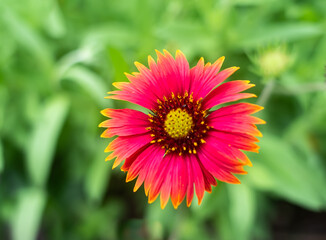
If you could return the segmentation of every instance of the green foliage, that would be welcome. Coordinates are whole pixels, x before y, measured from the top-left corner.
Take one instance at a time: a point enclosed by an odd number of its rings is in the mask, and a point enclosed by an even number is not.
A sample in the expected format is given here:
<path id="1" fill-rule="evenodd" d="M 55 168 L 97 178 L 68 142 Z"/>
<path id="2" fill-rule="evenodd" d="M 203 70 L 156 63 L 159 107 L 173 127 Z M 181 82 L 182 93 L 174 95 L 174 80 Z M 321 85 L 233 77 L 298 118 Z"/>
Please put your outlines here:
<path id="1" fill-rule="evenodd" d="M 17 240 L 48 239 L 163 239 L 269 239 L 270 214 L 275 208 L 274 200 L 283 200 L 313 211 L 326 210 L 326 149 L 325 66 L 326 40 L 326 5 L 324 0 L 239 0 L 235 1 L 225 0 L 82 0 L 61 1 L 57 0 L 0 0 L 0 238 Z M 169 202 L 165 210 L 161 210 L 159 202 L 148 205 L 142 189 L 133 194 L 131 183 L 125 184 L 125 175 L 118 170 L 111 171 L 112 163 L 104 161 L 106 155 L 103 151 L 109 140 L 99 139 L 101 130 L 96 127 L 104 119 L 99 113 L 101 109 L 108 107 L 127 108 L 129 104 L 103 99 L 107 92 L 113 89 L 112 81 L 127 81 L 123 73 L 137 71 L 132 62 L 138 61 L 146 65 L 147 55 L 155 55 L 154 48 L 162 51 L 163 47 L 173 53 L 178 48 L 186 54 L 192 67 L 201 55 L 208 61 L 214 61 L 221 56 L 226 56 L 225 67 L 234 66 L 242 67 L 233 78 L 250 80 L 258 86 L 254 90 L 259 97 L 256 101 L 266 106 L 260 117 L 268 122 L 260 128 L 264 136 L 261 140 L 260 154 L 249 154 L 254 166 L 247 169 L 249 174 L 241 177 L 242 185 L 218 184 L 211 194 L 206 193 L 201 207 L 195 201 L 189 209 L 184 204 L 176 211 Z M 264 77 L 254 56 L 264 56 L 264 49 L 281 49 L 292 61 L 271 77 Z M 267 59 L 264 67 L 276 59 Z"/>
<path id="2" fill-rule="evenodd" d="M 310 155 L 306 156 L 300 151 L 294 149 L 287 141 L 271 135 L 265 134 L 264 138 L 261 143 L 262 148 L 261 157 L 262 161 L 257 161 L 254 168 L 250 171 L 254 173 L 247 176 L 252 182 L 255 187 L 263 191 L 268 191 L 284 198 L 297 204 L 303 205 L 304 207 L 317 210 L 326 208 L 326 190 L 323 185 L 326 180 L 324 171 L 317 168 L 316 163 L 306 157 L 314 157 Z M 301 140 L 297 138 L 298 142 Z"/>
<path id="3" fill-rule="evenodd" d="M 51 164 L 58 136 L 61 131 L 61 127 L 65 119 L 68 109 L 68 103 L 66 99 L 59 95 L 53 99 L 49 99 L 45 106 L 42 106 L 42 111 L 36 113 L 38 117 L 31 135 L 29 144 L 26 147 L 26 156 L 28 175 L 30 176 L 32 184 L 36 186 L 43 186 L 47 181 L 47 177 L 49 174 L 49 169 L 51 168 Z"/>
<path id="4" fill-rule="evenodd" d="M 12 233 L 13 239 L 35 239 L 37 235 L 40 222 L 46 199 L 44 192 L 41 190 L 36 188 L 32 188 L 28 189 L 26 188 L 19 193 L 18 200 L 14 215 L 11 220 L 12 229 Z"/>

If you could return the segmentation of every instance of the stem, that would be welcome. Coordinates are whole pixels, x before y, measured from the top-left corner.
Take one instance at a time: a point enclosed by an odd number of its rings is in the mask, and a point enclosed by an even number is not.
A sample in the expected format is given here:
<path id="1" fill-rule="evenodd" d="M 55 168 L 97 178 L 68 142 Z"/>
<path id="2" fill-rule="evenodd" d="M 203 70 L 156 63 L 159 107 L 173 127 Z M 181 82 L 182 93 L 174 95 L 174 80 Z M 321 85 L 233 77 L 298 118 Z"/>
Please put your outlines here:
<path id="1" fill-rule="evenodd" d="M 275 85 L 275 83 L 274 79 L 272 79 L 268 81 L 260 95 L 257 101 L 257 104 L 263 106 L 265 106 L 266 103 L 270 97 Z"/>

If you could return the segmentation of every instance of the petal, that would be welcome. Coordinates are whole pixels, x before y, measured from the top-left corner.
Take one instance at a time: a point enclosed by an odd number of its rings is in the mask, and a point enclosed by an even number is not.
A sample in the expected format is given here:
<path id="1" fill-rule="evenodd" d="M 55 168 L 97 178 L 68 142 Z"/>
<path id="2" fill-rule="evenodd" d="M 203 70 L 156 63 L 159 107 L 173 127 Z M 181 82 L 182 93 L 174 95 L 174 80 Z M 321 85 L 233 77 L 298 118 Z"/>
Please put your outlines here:
<path id="1" fill-rule="evenodd" d="M 179 161 L 183 161 L 176 155 L 174 155 L 173 164 L 173 171 L 171 175 L 172 175 L 171 188 L 171 200 L 173 205 L 176 210 L 178 206 L 178 200 L 180 189 L 181 179 L 179 179 L 180 168 Z"/>
<path id="2" fill-rule="evenodd" d="M 173 163 L 175 159 L 172 158 L 171 161 L 171 163 L 166 174 L 163 184 L 160 191 L 161 192 L 160 194 L 161 208 L 164 209 L 169 199 L 171 191 L 172 186 L 172 182 L 173 168 Z"/>
<path id="3" fill-rule="evenodd" d="M 100 136 L 107 138 L 113 137 L 114 135 L 123 136 L 128 136 L 138 134 L 143 134 L 149 131 L 145 129 L 149 126 L 148 116 L 141 112 L 135 110 L 129 109 L 106 109 L 101 112 L 104 116 L 112 118 L 103 122 L 98 126 L 109 128 Z"/>
<path id="4" fill-rule="evenodd" d="M 156 49 L 157 58 L 158 56 L 157 65 L 160 70 L 159 74 L 160 74 L 161 83 L 162 82 L 166 82 L 170 89 L 170 95 L 173 91 L 174 94 L 183 94 L 184 90 L 182 85 L 181 84 L 179 71 L 176 65 L 176 63 L 174 59 L 170 53 L 164 50 L 164 55 L 158 51 Z"/>
<path id="5" fill-rule="evenodd" d="M 258 142 L 258 139 L 248 134 L 242 133 L 233 133 L 229 132 L 217 131 L 213 129 L 214 130 L 210 131 L 210 136 L 212 136 L 216 139 L 225 143 L 232 147 L 236 148 L 237 149 L 241 149 L 247 151 L 258 152 L 259 146 L 256 145 L 255 142 Z"/>
<path id="6" fill-rule="evenodd" d="M 184 91 L 190 91 L 190 83 L 191 85 L 190 78 L 190 71 L 189 64 L 186 58 L 183 53 L 179 50 L 177 50 L 176 53 L 176 64 L 179 71 L 179 75 Z"/>
<path id="7" fill-rule="evenodd" d="M 213 175 L 203 166 L 199 159 L 198 160 L 198 161 L 203 173 L 205 185 L 205 190 L 209 192 L 210 194 L 212 190 L 212 188 L 211 186 L 217 186 L 217 182 Z M 198 156 L 197 157 L 198 159 Z"/>
<path id="8" fill-rule="evenodd" d="M 164 150 L 158 146 L 153 150 L 153 152 L 152 157 L 147 159 L 147 160 L 143 167 L 140 171 L 139 175 L 135 184 L 134 191 L 138 191 L 137 190 L 141 185 L 144 181 L 145 194 L 148 195 L 149 188 L 150 188 L 153 182 L 153 173 L 157 171 L 157 166 L 161 163 L 165 153 L 165 150 Z"/>
<path id="9" fill-rule="evenodd" d="M 174 208 L 178 207 L 185 197 L 187 191 L 188 181 L 188 172 L 187 168 L 186 159 L 182 156 L 175 154 L 171 153 L 166 156 L 164 161 L 161 166 L 159 166 L 157 170 L 153 169 L 156 174 L 155 178 L 155 182 L 150 190 L 149 197 L 149 202 L 153 202 L 157 197 L 160 191 L 161 193 L 161 205 L 163 209 L 168 201 L 168 197 L 171 196 L 171 200 Z M 167 190 L 170 189 L 170 192 Z"/>
<path id="10" fill-rule="evenodd" d="M 248 134 L 254 136 L 262 136 L 260 132 L 254 124 L 263 124 L 266 122 L 259 118 L 248 115 L 262 109 L 262 108 L 256 105 L 252 104 L 248 104 L 242 103 L 244 104 L 235 104 L 236 106 L 231 105 L 226 107 L 221 108 L 211 113 L 207 118 L 209 125 L 213 127 L 215 130 L 220 131 L 234 133 L 243 133 Z"/>
<path id="11" fill-rule="evenodd" d="M 183 200 L 187 193 L 187 204 L 190 205 L 194 194 L 194 184 L 195 186 L 199 204 L 201 203 L 205 189 L 211 190 L 210 184 L 217 185 L 216 181 L 212 175 L 206 170 L 204 175 L 201 164 L 195 155 L 187 155 L 181 156 L 171 153 L 164 157 L 164 158 L 156 173 L 155 181 L 149 191 L 149 203 L 153 202 L 157 197 L 159 193 L 161 193 L 160 197 L 161 201 L 161 206 L 163 209 L 166 205 L 170 196 L 174 208 L 177 208 Z M 203 178 L 207 175 L 207 179 Z"/>
<path id="12" fill-rule="evenodd" d="M 192 93 L 193 92 L 201 86 L 201 82 L 203 77 L 204 65 L 204 58 L 200 58 L 196 66 L 192 68 L 191 67 L 190 74 L 190 79 L 191 83 L 192 83 L 190 87 L 190 91 L 188 92 Z"/>
<path id="13" fill-rule="evenodd" d="M 234 176 L 233 176 L 231 170 L 230 172 L 231 166 L 227 169 L 219 164 L 220 160 L 217 156 L 213 155 L 210 151 L 213 149 L 207 146 L 205 147 L 201 147 L 198 152 L 198 157 L 200 160 L 205 169 L 210 173 L 216 178 L 221 181 L 229 183 L 240 183 L 238 179 Z"/>
<path id="14" fill-rule="evenodd" d="M 221 155 L 225 157 L 229 163 L 235 166 L 244 165 L 252 166 L 252 165 L 248 157 L 242 152 L 238 149 L 232 146 L 227 141 L 214 137 L 214 132 L 210 131 L 206 139 L 206 143 L 208 143 L 208 146 L 213 145 L 214 146 L 210 148 L 214 148 L 213 152 Z M 238 160 L 239 161 L 241 162 L 239 164 Z"/>
<path id="15" fill-rule="evenodd" d="M 213 112 L 216 117 L 229 115 L 238 114 L 247 114 L 245 115 L 253 114 L 265 108 L 254 104 L 246 103 L 236 103 L 238 104 L 233 104 L 228 106 L 222 107 L 217 110 Z"/>
<path id="16" fill-rule="evenodd" d="M 159 97 L 160 98 L 163 96 L 170 96 L 171 94 L 170 87 L 167 82 L 163 81 L 162 82 L 161 74 L 161 70 L 156 63 L 154 59 L 150 56 L 148 58 L 148 64 L 150 69 L 153 76 L 153 81 L 152 88 L 156 89 L 160 92 Z"/>
<path id="17" fill-rule="evenodd" d="M 181 156 L 177 154 L 173 154 L 174 161 L 173 164 L 173 171 L 171 193 L 171 200 L 173 205 L 176 210 L 178 206 L 179 206 L 185 197 L 187 190 L 188 183 L 188 179 L 187 172 L 188 172 L 187 167 L 187 162 L 186 164 L 187 159 L 183 156 Z"/>
<path id="18" fill-rule="evenodd" d="M 224 150 L 218 143 L 214 137 L 210 136 L 206 137 L 207 142 L 203 145 L 202 146 L 202 152 L 204 152 L 206 156 L 211 156 L 212 159 L 214 159 L 214 165 L 220 169 L 224 171 L 232 172 L 237 173 L 245 173 L 243 169 L 244 164 L 237 159 L 238 158 L 232 158 L 232 155 L 227 155 L 227 154 Z"/>
<path id="19" fill-rule="evenodd" d="M 186 156 L 186 160 L 188 172 L 188 176 L 187 193 L 187 206 L 189 207 L 191 205 L 194 193 L 194 179 L 193 172 L 191 164 L 191 160 L 187 154 Z"/>
<path id="20" fill-rule="evenodd" d="M 236 67 L 230 67 L 232 68 L 228 68 L 222 71 L 221 72 L 205 81 L 204 79 L 203 82 L 203 83 L 199 89 L 197 97 L 198 99 L 201 98 L 205 98 L 205 96 L 209 93 L 218 85 L 224 81 L 231 75 L 240 68 Z"/>
<path id="21" fill-rule="evenodd" d="M 179 178 L 178 185 L 178 204 L 179 206 L 184 199 L 186 195 L 187 191 L 188 184 L 187 167 L 186 159 L 184 157 L 180 156 L 178 161 L 177 162 L 179 166 L 178 167 L 179 172 L 178 174 Z"/>
<path id="22" fill-rule="evenodd" d="M 102 115 L 103 115 L 110 118 L 115 118 L 122 119 L 122 118 L 126 121 L 132 122 L 134 119 L 138 120 L 142 120 L 144 121 L 148 119 L 147 115 L 139 111 L 138 111 L 131 109 L 112 109 L 108 108 L 101 111 Z"/>
<path id="23" fill-rule="evenodd" d="M 194 154 L 190 155 L 190 163 L 192 167 L 193 177 L 195 185 L 196 195 L 198 199 L 198 203 L 200 206 L 205 190 L 205 183 L 203 173 L 197 159 L 196 155 L 192 155 Z"/>
<path id="24" fill-rule="evenodd" d="M 216 113 L 214 112 L 209 116 L 210 121 L 219 122 L 217 123 L 224 122 L 224 123 L 226 122 L 231 125 L 231 124 L 235 123 L 254 124 L 265 124 L 265 121 L 259 118 L 253 116 L 241 114 L 236 114 L 221 116 L 217 116 L 213 113 Z"/>
<path id="25" fill-rule="evenodd" d="M 125 172 L 129 170 L 131 166 L 136 160 L 139 156 L 140 155 L 150 146 L 153 144 L 147 144 L 145 145 L 144 146 L 140 148 L 135 152 L 127 158 L 126 158 L 124 163 L 121 168 L 121 170 Z M 130 181 L 128 178 L 127 181 Z"/>
<path id="26" fill-rule="evenodd" d="M 233 74 L 235 72 L 240 68 L 238 67 L 231 67 L 226 69 L 225 69 L 220 72 L 215 76 L 213 78 L 209 78 L 209 79 L 206 84 L 207 89 L 207 93 L 209 92 L 218 85 L 220 84 Z M 206 94 L 205 94 L 200 97 L 202 97 L 206 96 Z M 224 59 L 223 60 L 224 62 Z"/>
<path id="27" fill-rule="evenodd" d="M 123 169 L 128 169 L 128 171 L 126 179 L 128 182 L 136 178 L 142 170 L 147 169 L 145 168 L 144 168 L 149 162 L 153 161 L 153 158 L 157 159 L 157 158 L 161 159 L 161 155 L 157 154 L 163 150 L 158 146 L 153 144 L 147 147 L 140 153 L 138 155 L 134 160 L 130 162 L 128 160 L 130 159 L 127 159 L 125 165 L 124 163 Z M 128 168 L 129 164 L 131 166 Z"/>
<path id="28" fill-rule="evenodd" d="M 169 169 L 168 175 L 166 177 L 161 189 L 160 200 L 161 204 L 161 208 L 164 209 L 169 199 L 171 188 L 171 169 Z"/>
<path id="29" fill-rule="evenodd" d="M 227 82 L 219 86 L 209 93 L 203 100 L 203 107 L 204 109 L 208 109 L 213 107 L 219 104 L 235 101 L 246 98 L 255 97 L 255 95 L 254 94 L 246 93 L 239 93 L 250 88 L 254 86 L 254 84 L 249 84 L 249 81 L 245 81 L 237 80 L 238 81 L 233 81 Z"/>
<path id="30" fill-rule="evenodd" d="M 161 95 L 161 100 L 165 96 L 167 97 L 171 95 L 171 93 L 183 95 L 187 91 L 189 91 L 191 81 L 190 78 L 190 71 L 188 61 L 180 50 L 177 50 L 175 60 L 173 57 L 168 51 L 164 50 L 163 51 L 164 54 L 156 50 L 157 55 L 158 59 L 156 68 L 153 62 L 151 67 L 153 74 L 159 81 L 157 85 L 159 89 L 163 88 L 165 93 Z M 165 85 L 168 86 L 168 90 L 166 93 L 166 89 Z"/>
<path id="31" fill-rule="evenodd" d="M 154 102 L 154 106 L 155 105 L 158 98 L 160 97 L 161 93 L 160 89 L 157 87 L 159 83 L 159 79 L 156 78 L 150 69 L 149 69 L 142 64 L 137 62 L 135 62 L 135 64 L 140 73 L 134 73 L 135 76 L 132 81 L 129 77 L 131 82 L 135 85 L 135 87 L 139 89 L 141 86 L 142 92 L 142 93 L 146 95 L 147 96 L 141 96 L 143 97 L 151 99 L 151 101 Z M 152 91 L 147 91 L 150 89 Z"/>
<path id="32" fill-rule="evenodd" d="M 173 155 L 169 154 L 166 154 L 168 155 L 165 155 L 160 163 L 156 169 L 153 169 L 153 178 L 147 179 L 146 178 L 145 183 L 146 185 L 146 181 L 151 181 L 151 182 L 148 195 L 149 203 L 150 203 L 154 202 L 161 190 L 161 188 L 165 180 L 165 179 L 168 175 L 168 173 L 171 169 L 170 164 L 172 160 L 171 157 Z"/>
<path id="33" fill-rule="evenodd" d="M 156 79 L 151 70 L 147 68 L 142 64 L 138 62 L 135 62 L 135 65 L 139 71 L 139 73 L 136 72 L 132 74 L 125 74 L 130 81 L 131 82 L 117 82 L 112 84 L 120 90 L 120 91 L 109 92 L 109 94 L 113 94 L 113 96 L 109 96 L 106 98 L 128 101 L 137 104 L 146 108 L 151 109 L 156 106 L 156 102 L 159 97 L 161 93 L 161 89 L 157 87 L 159 84 L 159 79 Z"/>
<path id="34" fill-rule="evenodd" d="M 190 91 L 190 93 L 194 92 L 194 97 L 196 100 L 207 95 L 207 93 L 211 91 L 215 86 L 219 84 L 218 82 L 219 80 L 224 81 L 224 79 L 219 78 L 217 79 L 218 73 L 224 61 L 225 57 L 221 57 L 213 64 L 207 63 L 204 67 L 204 59 L 202 58 L 198 61 L 197 65 L 191 69 L 190 74 L 190 78 L 192 83 Z M 218 81 L 214 81 L 213 79 L 218 80 Z M 211 86 L 213 81 L 213 86 Z"/>
<path id="35" fill-rule="evenodd" d="M 204 168 L 216 178 L 221 181 L 232 183 L 240 183 L 236 177 L 232 175 L 232 173 L 241 174 L 245 174 L 246 172 L 243 168 L 243 163 L 238 161 L 235 157 L 235 159 L 223 152 L 218 143 L 214 142 L 214 138 L 208 136 L 206 143 L 202 145 L 198 152 L 198 156 Z"/>
<path id="36" fill-rule="evenodd" d="M 152 141 L 152 139 L 149 134 L 141 134 L 143 135 L 123 136 L 118 137 L 111 142 L 105 150 L 105 152 L 109 152 L 113 151 L 106 159 L 106 160 L 110 160 L 114 158 L 116 158 L 115 163 L 114 161 L 113 168 L 114 168 L 120 164 L 123 160 L 127 158 L 133 154 L 139 149 L 146 145 Z"/>
<path id="37" fill-rule="evenodd" d="M 207 63 L 204 68 L 203 76 L 201 82 L 201 83 L 196 90 L 197 90 L 197 95 L 195 92 L 194 94 L 195 98 L 199 99 L 204 97 L 214 88 L 219 84 L 225 80 L 229 75 L 231 75 L 234 71 L 228 75 L 226 77 L 225 73 L 227 72 L 231 72 L 228 70 L 233 70 L 234 68 L 225 69 L 219 73 L 219 71 L 224 61 L 225 57 L 221 57 L 213 64 Z"/>
<path id="38" fill-rule="evenodd" d="M 126 86 L 120 90 L 118 90 L 109 92 L 107 93 L 111 95 L 104 98 L 111 99 L 127 101 L 132 103 L 137 104 L 148 109 L 151 109 L 156 106 L 156 99 L 154 102 L 154 99 L 150 97 L 152 95 L 150 94 L 146 94 L 146 91 L 142 88 L 140 84 L 134 84 L 128 83 L 127 82 L 128 86 L 127 88 Z M 148 91 L 148 88 L 145 89 Z M 116 86 L 120 86 L 122 85 L 118 85 Z"/>
<path id="39" fill-rule="evenodd" d="M 148 59 L 149 69 L 136 61 L 135 64 L 139 72 L 140 73 L 126 74 L 126 75 L 130 82 L 119 82 L 114 84 L 114 86 L 121 90 L 108 93 L 113 95 L 107 97 L 107 98 L 128 101 L 142 106 L 149 109 L 155 108 L 158 99 L 163 99 L 163 96 L 169 97 L 172 92 L 176 95 L 183 95 L 185 91 L 189 91 L 190 85 L 190 71 L 188 62 L 182 52 L 177 50 L 175 60 L 172 55 L 167 51 L 163 49 L 163 53 L 156 51 L 158 59 L 156 64 L 153 58 L 149 56 Z"/>
<path id="40" fill-rule="evenodd" d="M 261 137 L 262 135 L 261 133 L 254 124 L 251 124 L 251 122 L 245 122 L 245 120 L 249 121 L 250 120 L 244 118 L 244 117 L 239 119 L 244 119 L 244 122 L 239 121 L 238 119 L 227 118 L 226 117 L 227 121 L 223 121 L 223 118 L 211 118 L 207 117 L 209 126 L 213 127 L 216 131 L 226 132 L 238 134 L 246 134 L 254 136 L 258 136 Z M 258 119 L 260 118 L 254 118 L 253 116 L 254 120 L 257 119 L 257 122 L 262 120 Z"/>

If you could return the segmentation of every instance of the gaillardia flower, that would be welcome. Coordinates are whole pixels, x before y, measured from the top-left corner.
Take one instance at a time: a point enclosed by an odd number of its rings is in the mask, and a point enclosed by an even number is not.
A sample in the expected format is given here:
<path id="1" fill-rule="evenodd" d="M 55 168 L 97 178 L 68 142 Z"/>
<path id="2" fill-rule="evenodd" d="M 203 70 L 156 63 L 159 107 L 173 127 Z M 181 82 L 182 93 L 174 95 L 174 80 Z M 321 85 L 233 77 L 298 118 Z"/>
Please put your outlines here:
<path id="1" fill-rule="evenodd" d="M 148 59 L 149 68 L 137 62 L 135 64 L 139 72 L 126 75 L 130 82 L 117 82 L 112 85 L 121 90 L 110 92 L 107 98 L 128 101 L 148 109 L 148 114 L 132 109 L 105 109 L 101 113 L 109 119 L 101 123 L 100 127 L 107 128 L 101 136 L 107 138 L 118 136 L 108 146 L 105 151 L 112 152 L 105 160 L 115 159 L 113 169 L 125 160 L 120 170 L 128 172 L 126 181 L 130 181 L 138 177 L 134 187 L 135 192 L 144 183 L 145 192 L 151 204 L 160 194 L 161 208 L 165 207 L 170 196 L 175 209 L 186 198 L 189 207 L 195 192 L 200 205 L 205 191 L 212 192 L 212 187 L 217 185 L 217 180 L 230 183 L 240 183 L 233 174 L 246 174 L 243 166 L 247 165 L 251 166 L 251 162 L 241 150 L 257 152 L 259 147 L 254 143 L 258 141 L 256 137 L 261 135 L 255 124 L 263 124 L 265 121 L 250 115 L 262 109 L 262 107 L 247 103 L 239 103 L 221 107 L 216 110 L 211 110 L 214 106 L 256 96 L 254 94 L 241 92 L 255 86 L 247 81 L 239 80 L 222 83 L 239 68 L 233 67 L 220 71 L 224 57 L 219 58 L 214 64 L 209 63 L 205 64 L 202 57 L 196 66 L 190 69 L 187 60 L 181 51 L 177 51 L 175 58 L 167 51 L 157 52 L 158 59 L 156 63 L 150 55 Z"/>

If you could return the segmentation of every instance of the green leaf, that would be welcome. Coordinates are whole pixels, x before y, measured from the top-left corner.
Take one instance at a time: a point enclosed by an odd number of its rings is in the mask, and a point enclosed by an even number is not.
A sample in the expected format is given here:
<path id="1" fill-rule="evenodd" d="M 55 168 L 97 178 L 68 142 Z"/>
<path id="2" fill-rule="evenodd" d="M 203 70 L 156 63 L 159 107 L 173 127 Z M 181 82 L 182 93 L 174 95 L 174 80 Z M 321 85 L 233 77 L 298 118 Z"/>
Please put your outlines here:
<path id="1" fill-rule="evenodd" d="M 191 206 L 191 209 L 194 213 L 196 216 L 196 218 L 202 219 L 204 220 L 213 217 L 219 212 L 225 209 L 228 205 L 229 200 L 228 199 L 228 195 L 226 187 L 226 183 L 220 182 L 219 181 L 217 187 L 212 187 L 212 192 L 210 193 L 205 192 L 205 193 L 204 197 L 200 206 L 198 206 L 195 202 L 195 198 Z"/>
<path id="2" fill-rule="evenodd" d="M 43 210 L 45 205 L 46 197 L 45 193 L 41 190 L 36 188 L 29 188 L 21 191 L 19 196 L 17 208 L 12 220 L 12 232 L 14 240 L 32 240 L 37 239 L 37 235 Z"/>
<path id="3" fill-rule="evenodd" d="M 90 166 L 86 176 L 85 182 L 85 186 L 87 194 L 91 201 L 99 202 L 102 199 L 106 189 L 109 183 L 109 179 L 111 174 L 111 165 L 104 161 L 105 157 L 106 157 L 107 153 L 104 153 L 103 150 L 107 144 L 107 142 L 105 142 L 101 141 L 101 144 L 97 144 L 97 152 L 99 152 L 92 162 L 91 166 Z"/>
<path id="4" fill-rule="evenodd" d="M 325 167 L 323 161 L 318 152 L 312 139 L 312 133 L 311 129 L 312 125 L 318 125 L 314 123 L 314 117 L 318 115 L 318 109 L 310 106 L 308 112 L 300 118 L 295 121 L 291 123 L 291 125 L 287 130 L 284 137 L 296 150 L 296 152 L 302 156 L 309 167 L 309 171 L 314 173 L 312 178 L 310 178 L 311 183 L 324 201 L 324 207 L 326 207 L 326 190 L 324 186 L 319 183 L 326 183 L 326 178 Z M 324 132 L 323 128 L 317 129 L 321 132 Z M 321 94 L 320 96 L 324 95 L 325 98 L 326 94 Z"/>
<path id="5" fill-rule="evenodd" d="M 240 6 L 251 6 L 266 5 L 268 2 L 269 4 L 278 1 L 276 0 L 234 0 L 232 3 L 232 4 Z"/>
<path id="6" fill-rule="evenodd" d="M 39 33 L 37 32 L 22 19 L 21 19 L 19 15 L 10 8 L 4 4 L 0 3 L 0 21 L 5 21 L 8 32 L 14 37 L 15 41 L 27 51 L 36 59 L 38 63 L 38 67 L 42 67 L 46 73 L 52 73 L 53 60 L 46 42 L 43 39 Z"/>
<path id="7" fill-rule="evenodd" d="M 81 236 L 81 239 L 116 239 L 122 239 L 117 235 L 121 231 L 121 227 L 122 226 L 118 225 L 121 219 L 125 216 L 124 212 L 126 208 L 122 201 L 113 199 L 103 203 L 99 206 L 93 206 L 92 204 L 84 205 L 80 206 L 77 210 L 80 215 L 80 219 L 78 220 L 77 229 L 74 230 L 73 234 L 76 235 Z"/>
<path id="8" fill-rule="evenodd" d="M 205 29 L 204 27 L 196 22 L 188 22 L 184 21 L 178 22 L 179 21 L 168 24 L 156 29 L 155 33 L 157 37 L 166 41 L 176 42 L 178 45 L 182 46 L 182 50 L 186 52 L 188 56 L 193 53 L 193 49 L 196 49 L 196 51 L 204 51 L 210 49 L 214 47 L 216 43 L 216 39 L 211 36 Z"/>
<path id="9" fill-rule="evenodd" d="M 4 125 L 5 120 L 5 116 L 7 108 L 9 91 L 5 88 L 0 85 L 0 133 L 2 133 Z"/>
<path id="10" fill-rule="evenodd" d="M 282 24 L 266 25 L 259 29 L 254 28 L 254 32 L 247 32 L 245 39 L 243 35 L 239 35 L 239 39 L 234 42 L 235 45 L 241 48 L 255 48 L 258 46 L 263 46 L 277 42 L 286 42 L 302 40 L 314 37 L 319 36 L 324 33 L 322 26 L 318 24 L 314 23 L 280 23 Z"/>
<path id="11" fill-rule="evenodd" d="M 107 51 L 113 67 L 114 73 L 114 81 L 126 81 L 126 77 L 124 74 L 125 72 L 129 72 L 130 70 L 128 65 L 122 53 L 119 49 L 113 47 L 109 47 Z"/>
<path id="12" fill-rule="evenodd" d="M 229 209 L 230 223 L 233 230 L 233 239 L 239 239 L 237 240 L 246 239 L 251 239 L 252 230 L 254 226 L 255 217 L 256 211 L 256 203 L 255 192 L 248 186 L 244 183 L 237 185 L 228 185 L 227 188 L 229 196 Z"/>
<path id="13" fill-rule="evenodd" d="M 322 91 L 317 94 L 315 94 L 315 98 L 313 100 L 312 106 L 310 107 L 308 112 L 307 113 L 309 117 L 309 123 L 307 123 L 310 127 L 312 126 L 317 129 L 317 131 L 321 132 L 322 131 L 326 131 L 326 127 L 325 123 L 326 119 L 326 111 L 325 107 L 326 97 L 326 92 L 324 91 Z M 312 125 L 311 123 L 312 121 Z"/>
<path id="14" fill-rule="evenodd" d="M 163 232 L 166 230 L 170 232 L 172 232 L 176 225 L 178 215 L 180 215 L 180 210 L 176 211 L 174 209 L 171 205 L 173 204 L 168 203 L 165 209 L 163 211 L 160 207 L 160 202 L 158 198 L 155 202 L 147 206 L 145 215 L 146 219 L 146 223 L 148 227 L 149 233 L 152 237 L 153 239 L 155 235 L 159 239 L 163 238 Z"/>
<path id="15" fill-rule="evenodd" d="M 66 27 L 65 25 L 63 16 L 61 11 L 58 5 L 57 1 L 52 1 L 51 4 L 51 9 L 45 21 L 45 30 L 53 37 L 59 38 L 64 36 L 66 32 Z"/>
<path id="16" fill-rule="evenodd" d="M 195 240 L 196 239 L 207 240 L 211 239 L 208 234 L 208 232 L 205 227 L 205 222 L 203 221 L 198 221 L 198 219 L 197 218 L 193 218 L 189 216 L 185 215 L 183 218 L 179 218 L 179 220 L 175 226 L 175 231 L 171 234 L 179 235 L 178 239 L 185 240 L 191 239 Z"/>
<path id="17" fill-rule="evenodd" d="M 3 148 L 2 143 L 0 138 L 0 174 L 1 174 L 4 168 L 4 161 Z"/>
<path id="18" fill-rule="evenodd" d="M 256 205 L 257 203 L 255 190 L 254 190 L 245 183 L 246 179 L 242 179 L 242 184 L 236 185 L 220 182 L 217 189 L 213 189 L 213 191 L 210 195 L 206 196 L 207 200 L 204 199 L 202 209 L 197 209 L 199 214 L 202 210 L 204 213 L 203 221 L 207 221 L 209 215 L 215 221 L 218 237 L 223 240 L 236 239 L 251 239 L 256 218 Z"/>
<path id="19" fill-rule="evenodd" d="M 138 40 L 138 33 L 132 28 L 125 24 L 115 23 L 111 22 L 110 24 L 104 24 L 96 25 L 96 27 L 89 29 L 83 41 L 82 46 L 95 46 L 99 48 L 103 48 L 103 50 L 105 46 L 112 46 L 125 49 L 128 47 L 138 45 L 139 41 Z"/>
<path id="20" fill-rule="evenodd" d="M 255 187 L 261 190 L 270 192 L 279 196 L 280 197 L 292 202 L 313 210 L 321 209 L 326 207 L 326 202 L 324 198 L 326 181 L 320 178 L 320 174 L 316 174 L 316 171 L 323 171 L 323 169 L 315 169 L 307 160 L 302 158 L 285 140 L 265 133 L 260 145 L 261 145 L 260 155 L 252 156 L 254 166 L 249 171 L 248 178 Z"/>
<path id="21" fill-rule="evenodd" d="M 81 86 L 84 90 L 88 92 L 98 104 L 102 107 L 107 106 L 108 102 L 108 101 L 104 99 L 104 96 L 106 96 L 106 90 L 107 88 L 103 82 L 103 81 L 100 76 L 88 69 L 84 67 L 76 65 L 68 70 L 64 75 L 61 80 L 70 80 L 75 82 Z"/>
<path id="22" fill-rule="evenodd" d="M 2 88 L 2 86 L 0 86 L 0 173 L 3 171 L 4 167 L 4 162 L 5 164 L 4 157 L 2 141 L 1 137 L 3 129 L 2 131 L 2 129 L 4 125 L 5 113 L 5 109 L 6 111 L 8 92 L 7 94 L 6 89 Z"/>
<path id="23" fill-rule="evenodd" d="M 39 115 L 38 121 L 35 124 L 35 128 L 32 134 L 31 139 L 27 147 L 27 167 L 29 176 L 34 184 L 38 186 L 44 186 L 46 183 L 53 158 L 54 157 L 56 144 L 68 111 L 69 104 L 66 98 L 59 95 L 47 101 Z"/>

